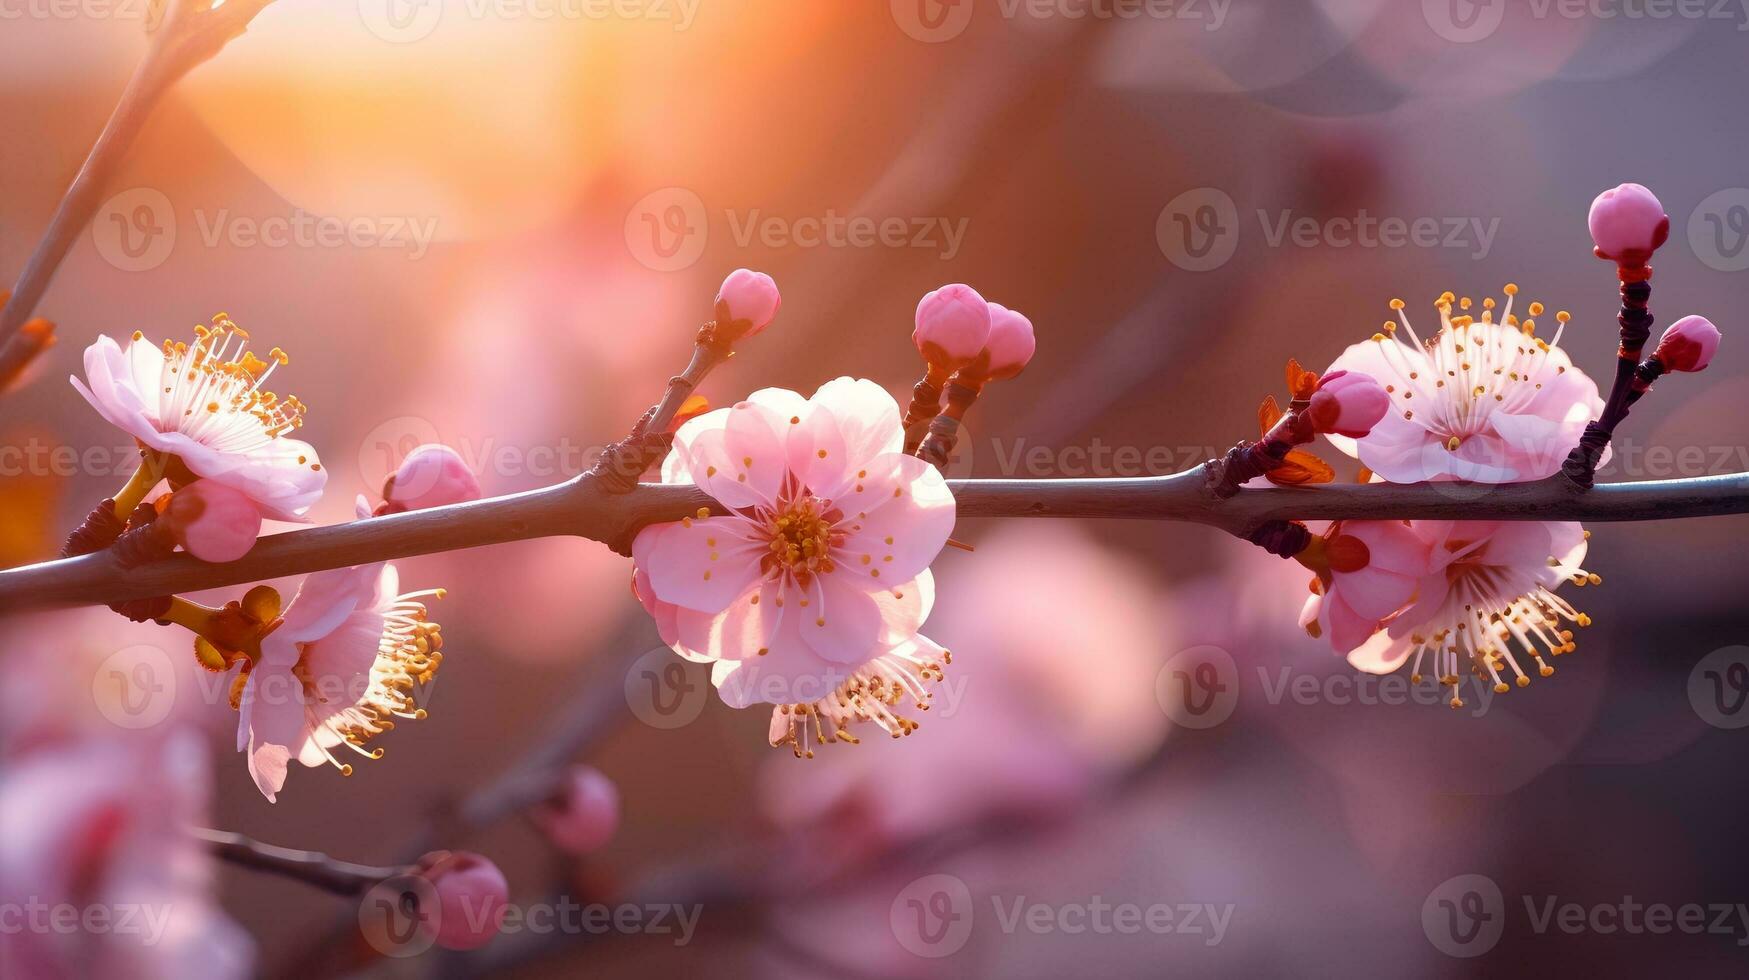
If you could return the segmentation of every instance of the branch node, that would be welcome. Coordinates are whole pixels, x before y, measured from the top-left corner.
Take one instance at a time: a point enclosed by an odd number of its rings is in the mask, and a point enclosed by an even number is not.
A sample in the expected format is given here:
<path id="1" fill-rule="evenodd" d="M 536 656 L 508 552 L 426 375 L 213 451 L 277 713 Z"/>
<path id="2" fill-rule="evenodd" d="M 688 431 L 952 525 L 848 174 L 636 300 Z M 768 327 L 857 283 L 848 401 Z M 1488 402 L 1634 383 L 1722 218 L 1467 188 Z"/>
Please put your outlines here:
<path id="1" fill-rule="evenodd" d="M 1246 535 L 1246 539 L 1272 554 L 1285 559 L 1291 559 L 1303 552 L 1312 540 L 1312 534 L 1304 524 L 1296 521 L 1272 520 L 1264 523 Z"/>

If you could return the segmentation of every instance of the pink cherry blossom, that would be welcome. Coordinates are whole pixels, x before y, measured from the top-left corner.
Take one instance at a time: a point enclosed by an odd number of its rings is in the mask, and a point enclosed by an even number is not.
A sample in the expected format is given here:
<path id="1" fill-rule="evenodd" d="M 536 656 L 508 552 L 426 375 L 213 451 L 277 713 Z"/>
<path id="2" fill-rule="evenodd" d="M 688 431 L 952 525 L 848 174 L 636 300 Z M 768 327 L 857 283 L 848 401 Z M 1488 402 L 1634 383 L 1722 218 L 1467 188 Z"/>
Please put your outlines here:
<path id="1" fill-rule="evenodd" d="M 1662 204 L 1648 188 L 1636 183 L 1625 183 L 1601 193 L 1592 203 L 1588 216 L 1588 226 L 1599 255 L 1630 267 L 1641 265 L 1668 239 L 1669 221 Z"/>
<path id="2" fill-rule="evenodd" d="M 157 978 L 210 977 L 222 980 L 250 976 L 253 947 L 247 935 L 214 903 L 211 860 L 189 827 L 204 821 L 210 793 L 206 754 L 198 736 L 184 730 L 166 738 L 117 738 L 114 729 L 108 735 L 60 743 L 8 758 L 0 772 L 0 907 L 14 912 L 0 932 L 0 974 L 21 980 L 71 977 Z M 67 931 L 46 918 L 35 925 L 24 916 L 57 914 L 66 909 L 107 916 L 114 928 Z M 124 929 L 120 917 L 123 908 L 136 910 Z"/>
<path id="3" fill-rule="evenodd" d="M 477 477 L 458 452 L 445 444 L 429 443 L 417 447 L 404 458 L 385 486 L 385 511 L 390 513 L 435 507 L 480 499 L 482 492 Z"/>
<path id="4" fill-rule="evenodd" d="M 983 350 L 991 332 L 992 316 L 990 305 L 972 287 L 962 284 L 950 284 L 926 294 L 916 309 L 913 342 L 931 365 L 950 371 L 971 365 Z"/>
<path id="5" fill-rule="evenodd" d="M 220 315 L 211 327 L 198 327 L 194 342 L 153 344 L 137 332 L 125 347 L 102 335 L 84 352 L 85 380 L 69 379 L 82 396 L 108 421 L 134 437 L 145 448 L 174 456 L 195 476 L 220 482 L 249 495 L 268 519 L 300 521 L 321 495 L 327 477 L 312 446 L 287 435 L 301 425 L 304 406 L 295 398 L 280 399 L 262 386 L 287 357 L 276 348 L 264 362 L 247 350 L 248 335 Z"/>
<path id="6" fill-rule="evenodd" d="M 731 408 L 714 411 L 683 424 L 663 469 L 664 483 L 696 483 L 732 513 L 647 527 L 634 539 L 635 587 L 665 638 L 682 657 L 711 664 L 719 696 L 734 708 L 758 702 L 777 704 L 772 737 L 805 753 L 811 725 L 814 741 L 854 740 L 846 726 L 867 720 L 896 735 L 916 726 L 893 710 L 902 696 L 923 704 L 948 655 L 918 632 L 934 598 L 929 568 L 955 523 L 954 499 L 937 470 L 903 453 L 899 406 L 874 382 L 841 378 L 822 386 L 810 400 L 784 389 L 763 389 Z"/>
<path id="7" fill-rule="evenodd" d="M 508 907 L 508 882 L 502 871 L 489 859 L 471 852 L 434 852 L 421 859 L 421 875 L 432 885 L 438 904 L 435 915 L 421 923 L 427 929 L 435 921 L 435 943 L 445 949 L 463 951 L 480 948 L 497 935 Z"/>
<path id="8" fill-rule="evenodd" d="M 1312 546 L 1315 557 L 1301 560 L 1318 567 L 1320 592 L 1313 593 L 1301 614 L 1301 625 L 1314 635 L 1325 635 L 1337 653 L 1346 653 L 1366 641 L 1388 619 L 1409 605 L 1430 561 L 1429 546 L 1402 521 L 1338 521 Z"/>
<path id="9" fill-rule="evenodd" d="M 1559 346 L 1560 329 L 1546 342 L 1536 337 L 1534 317 L 1542 315 L 1542 304 L 1531 303 L 1522 323 L 1512 312 L 1517 288 L 1508 285 L 1506 306 L 1496 322 L 1492 300 L 1484 301 L 1481 320 L 1453 313 L 1454 297 L 1446 293 L 1437 304 L 1442 327 L 1424 345 L 1411 326 L 1399 300 L 1393 302 L 1403 326 L 1347 348 L 1329 370 L 1366 373 L 1385 385 L 1392 407 L 1363 438 L 1331 435 L 1331 443 L 1358 459 L 1384 480 L 1401 483 L 1459 480 L 1493 483 L 1535 480 L 1552 475 L 1604 405 L 1594 382 L 1575 366 Z M 1556 316 L 1564 329 L 1565 313 Z"/>
<path id="10" fill-rule="evenodd" d="M 775 318 L 781 306 L 781 296 L 774 280 L 767 274 L 745 269 L 737 269 L 726 277 L 717 295 L 717 303 L 727 305 L 731 319 L 748 321 L 751 325 L 744 336 L 751 337 L 763 331 Z"/>
<path id="11" fill-rule="evenodd" d="M 1509 669 L 1519 687 L 1531 682 L 1517 656 L 1529 657 L 1542 677 L 1555 672 L 1544 659 L 1574 650 L 1572 634 L 1563 624 L 1589 625 L 1590 619 L 1553 591 L 1563 582 L 1592 583 L 1598 579 L 1579 566 L 1586 552 L 1586 534 L 1578 523 L 1414 521 L 1408 527 L 1429 548 L 1430 561 L 1415 586 L 1414 603 L 1386 619 L 1384 628 L 1350 650 L 1349 663 L 1373 674 L 1395 672 L 1413 653 L 1412 682 L 1419 683 L 1424 659 L 1430 658 L 1441 683 L 1453 686 L 1453 707 L 1463 706 L 1455 685 L 1470 673 L 1493 684 L 1498 694 L 1510 690 L 1504 675 Z"/>
<path id="12" fill-rule="evenodd" d="M 420 719 L 426 715 L 416 696 L 442 663 L 440 626 L 429 621 L 422 597 L 442 594 L 440 590 L 399 594 L 397 573 L 393 565 L 377 563 L 316 573 L 306 577 L 283 613 L 281 624 L 261 640 L 261 659 L 249 667 L 239 703 L 238 750 L 247 752 L 248 771 L 265 797 L 273 803 L 284 784 L 291 759 L 311 767 L 330 763 L 349 776 L 352 767 L 336 759 L 333 750 L 343 746 L 367 758 L 380 758 L 382 749 L 366 749 L 367 741 L 391 727 L 394 719 Z"/>
<path id="13" fill-rule="evenodd" d="M 1703 370 L 1715 355 L 1721 341 L 1721 334 L 1718 328 L 1703 316 L 1688 316 L 1671 325 L 1663 334 L 1653 355 L 1670 371 L 1697 372 Z"/>
<path id="14" fill-rule="evenodd" d="M 209 562 L 228 562 L 242 557 L 252 548 L 261 531 L 262 517 L 254 502 L 241 491 L 213 480 L 200 479 L 174 492 L 159 520 L 169 529 L 176 544 L 197 558 Z"/>
<path id="15" fill-rule="evenodd" d="M 970 370 L 986 380 L 1005 380 L 1019 375 L 1029 363 L 1037 349 L 1033 325 L 1027 317 L 996 303 L 990 303 L 991 324 L 988 338 L 978 361 Z"/>
<path id="16" fill-rule="evenodd" d="M 1309 416 L 1316 431 L 1358 438 L 1365 437 L 1390 408 L 1390 397 L 1381 385 L 1369 375 L 1357 372 L 1335 371 L 1322 376 L 1310 400 Z"/>

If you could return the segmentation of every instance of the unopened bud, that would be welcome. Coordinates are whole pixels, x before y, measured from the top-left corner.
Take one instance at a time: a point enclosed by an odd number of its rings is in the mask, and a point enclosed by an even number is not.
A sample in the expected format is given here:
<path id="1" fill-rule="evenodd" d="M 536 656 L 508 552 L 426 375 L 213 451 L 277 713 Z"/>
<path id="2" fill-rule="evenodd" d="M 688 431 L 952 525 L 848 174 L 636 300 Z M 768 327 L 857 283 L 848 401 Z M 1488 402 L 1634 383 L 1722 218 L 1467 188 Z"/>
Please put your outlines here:
<path id="1" fill-rule="evenodd" d="M 478 479 L 457 451 L 443 444 L 432 443 L 419 446 L 410 452 L 384 486 L 384 495 L 388 513 L 415 510 L 480 499 L 482 494 Z"/>
<path id="2" fill-rule="evenodd" d="M 571 768 L 562 779 L 560 787 L 553 797 L 532 809 L 530 815 L 559 850 L 575 855 L 585 855 L 598 850 L 610 840 L 618 828 L 620 820 L 620 797 L 616 786 L 606 775 L 591 767 L 578 765 Z"/>
<path id="3" fill-rule="evenodd" d="M 741 336 L 750 337 L 761 332 L 773 321 L 781 306 L 781 296 L 774 280 L 769 275 L 745 269 L 737 269 L 725 278 L 717 296 L 717 305 L 727 308 L 731 321 L 746 321 L 751 325 Z"/>
<path id="4" fill-rule="evenodd" d="M 228 562 L 241 558 L 249 551 L 260 534 L 262 519 L 260 511 L 250 497 L 241 491 L 213 480 L 201 479 L 189 484 L 174 492 L 158 521 L 167 528 L 176 544 L 200 560 L 210 562 Z"/>
<path id="5" fill-rule="evenodd" d="M 1620 266 L 1631 268 L 1644 265 L 1668 238 L 1669 220 L 1660 201 L 1648 188 L 1636 183 L 1624 183 L 1599 195 L 1592 203 L 1588 217 L 1588 225 L 1599 256 L 1617 262 Z"/>
<path id="6" fill-rule="evenodd" d="M 1389 395 L 1375 379 L 1368 374 L 1338 370 L 1324 375 L 1311 396 L 1309 414 L 1314 427 L 1319 432 L 1357 438 L 1365 437 L 1388 411 L 1391 403 Z"/>
<path id="7" fill-rule="evenodd" d="M 1664 333 L 1653 355 L 1668 371 L 1697 372 L 1703 370 L 1710 362 L 1717 350 L 1721 340 L 1721 332 L 1712 322 L 1701 316 L 1688 316 L 1671 325 Z"/>
<path id="8" fill-rule="evenodd" d="M 913 341 L 926 360 L 935 367 L 952 372 L 972 365 L 982 352 L 991 332 L 992 318 L 990 306 L 972 287 L 962 284 L 950 284 L 926 294 L 917 306 Z"/>

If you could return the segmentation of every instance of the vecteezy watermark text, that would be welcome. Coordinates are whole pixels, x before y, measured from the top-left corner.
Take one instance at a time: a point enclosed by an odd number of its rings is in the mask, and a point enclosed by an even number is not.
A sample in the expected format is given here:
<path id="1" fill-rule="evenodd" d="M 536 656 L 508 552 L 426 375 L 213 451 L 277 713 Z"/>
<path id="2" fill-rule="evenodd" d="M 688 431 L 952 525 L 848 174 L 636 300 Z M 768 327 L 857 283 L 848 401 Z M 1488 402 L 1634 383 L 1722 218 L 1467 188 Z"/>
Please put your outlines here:
<path id="1" fill-rule="evenodd" d="M 1376 215 L 1362 208 L 1351 214 L 1312 216 L 1288 208 L 1276 210 L 1256 209 L 1254 214 L 1263 243 L 1270 248 L 1393 249 L 1456 250 L 1477 261 L 1489 255 L 1501 224 L 1500 217 L 1420 215 L 1416 216 Z M 1174 265 L 1187 271 L 1210 271 L 1225 265 L 1235 252 L 1243 235 L 1241 212 L 1232 197 L 1217 187 L 1200 187 L 1179 194 L 1166 204 L 1156 220 L 1156 240 L 1162 252 Z"/>

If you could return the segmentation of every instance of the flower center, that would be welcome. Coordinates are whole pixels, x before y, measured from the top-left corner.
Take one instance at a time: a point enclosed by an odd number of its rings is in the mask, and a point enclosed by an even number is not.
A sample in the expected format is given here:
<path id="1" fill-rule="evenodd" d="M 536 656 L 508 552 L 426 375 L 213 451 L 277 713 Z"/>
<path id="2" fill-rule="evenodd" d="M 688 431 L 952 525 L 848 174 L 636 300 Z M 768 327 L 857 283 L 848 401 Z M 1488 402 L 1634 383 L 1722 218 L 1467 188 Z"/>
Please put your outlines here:
<path id="1" fill-rule="evenodd" d="M 1550 370 L 1550 354 L 1557 348 L 1569 315 L 1564 311 L 1556 312 L 1557 328 L 1551 340 L 1537 339 L 1535 318 L 1546 312 L 1541 303 L 1529 303 L 1529 316 L 1521 321 L 1513 312 L 1518 286 L 1506 285 L 1506 301 L 1498 322 L 1495 318 L 1496 303 L 1492 298 L 1482 300 L 1480 320 L 1469 314 L 1473 301 L 1444 292 L 1435 304 L 1440 316 L 1440 331 L 1425 343 L 1414 332 L 1401 299 L 1390 302 L 1398 322 L 1388 322 L 1372 339 L 1380 344 L 1390 374 L 1381 378 L 1401 419 L 1415 421 L 1444 438 L 1447 450 L 1455 452 L 1467 438 L 1483 430 L 1493 411 L 1521 411 L 1538 393 L 1549 376 L 1566 372 L 1565 365 L 1557 364 Z M 1454 303 L 1462 312 L 1454 315 Z"/>
<path id="2" fill-rule="evenodd" d="M 840 513 L 817 498 L 807 495 L 779 504 L 779 509 L 769 522 L 769 551 L 764 563 L 767 571 L 784 569 L 802 581 L 816 573 L 830 573 L 836 566 L 830 554 L 834 539 L 834 525 Z"/>
<path id="3" fill-rule="evenodd" d="M 197 326 L 193 343 L 166 340 L 163 344 L 167 378 L 161 393 L 162 423 L 203 441 L 224 442 L 237 419 L 244 419 L 270 439 L 301 426 L 305 407 L 294 395 L 283 399 L 261 387 L 276 367 L 289 363 L 289 356 L 278 347 L 271 349 L 265 362 L 247 350 L 249 334 L 222 313 L 215 316 L 211 326 Z M 144 339 L 136 332 L 135 341 Z"/>

